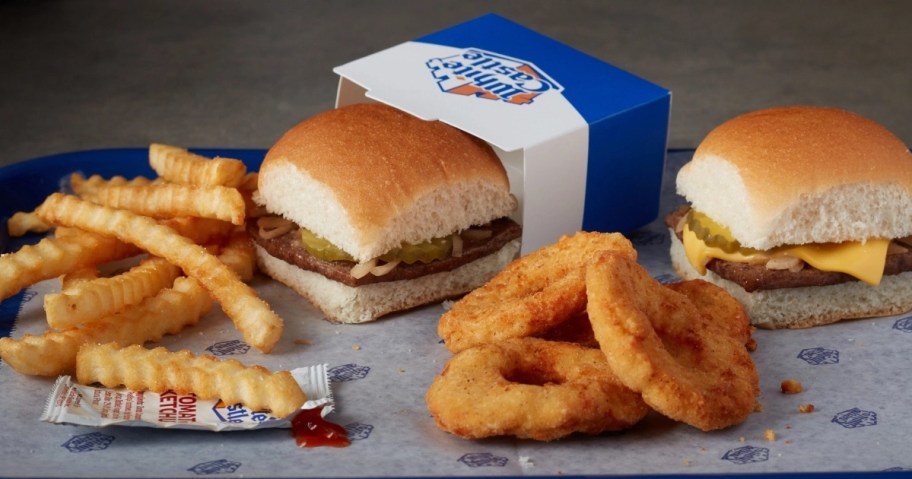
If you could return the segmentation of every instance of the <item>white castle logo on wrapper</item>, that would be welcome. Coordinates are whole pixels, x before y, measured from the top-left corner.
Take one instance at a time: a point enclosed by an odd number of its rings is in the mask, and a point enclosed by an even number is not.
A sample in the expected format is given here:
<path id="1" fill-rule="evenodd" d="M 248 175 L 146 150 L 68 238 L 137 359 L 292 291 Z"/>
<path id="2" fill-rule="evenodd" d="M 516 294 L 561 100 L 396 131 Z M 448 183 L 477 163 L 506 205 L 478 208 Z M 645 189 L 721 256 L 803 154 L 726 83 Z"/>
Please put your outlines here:
<path id="1" fill-rule="evenodd" d="M 530 62 L 472 48 L 451 56 L 430 59 L 426 63 L 441 90 L 448 93 L 492 100 L 498 100 L 513 104 L 522 105 L 532 103 L 537 96 L 551 92 L 561 92 L 563 88 Z"/>

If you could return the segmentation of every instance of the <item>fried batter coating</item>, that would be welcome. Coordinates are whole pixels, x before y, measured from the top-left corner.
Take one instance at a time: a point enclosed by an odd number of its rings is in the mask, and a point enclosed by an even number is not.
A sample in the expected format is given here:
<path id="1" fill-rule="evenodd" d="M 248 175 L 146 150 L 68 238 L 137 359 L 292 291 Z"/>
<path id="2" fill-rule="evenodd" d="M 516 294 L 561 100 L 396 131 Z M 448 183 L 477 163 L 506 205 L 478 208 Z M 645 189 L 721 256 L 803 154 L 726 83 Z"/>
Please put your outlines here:
<path id="1" fill-rule="evenodd" d="M 472 347 L 457 354 L 449 360 L 426 394 L 427 404 L 439 427 L 455 435 L 469 439 L 506 435 L 545 441 L 554 440 L 576 432 L 592 434 L 629 428 L 645 416 L 649 409 L 640 396 L 622 385 L 610 370 L 601 351 L 571 343 L 555 342 L 532 338 L 520 338 Z"/>
<path id="2" fill-rule="evenodd" d="M 438 325 L 438 332 L 451 352 L 457 352 L 472 346 L 510 338 L 539 336 L 563 322 L 586 311 L 585 267 L 600 251 L 615 251 L 632 260 L 636 260 L 636 250 L 622 234 L 580 232 L 572 236 L 564 236 L 556 243 L 540 249 L 514 261 L 487 283 L 464 297 L 442 316 Z"/>
<path id="3" fill-rule="evenodd" d="M 704 314 L 688 296 L 662 286 L 642 267 L 624 255 L 605 252 L 587 270 L 588 313 L 596 336 L 612 370 L 626 386 L 641 393 L 645 402 L 660 413 L 705 431 L 723 428 L 743 422 L 755 409 L 759 392 L 759 380 L 755 365 L 746 348 L 741 324 L 747 319 L 744 315 Z"/>

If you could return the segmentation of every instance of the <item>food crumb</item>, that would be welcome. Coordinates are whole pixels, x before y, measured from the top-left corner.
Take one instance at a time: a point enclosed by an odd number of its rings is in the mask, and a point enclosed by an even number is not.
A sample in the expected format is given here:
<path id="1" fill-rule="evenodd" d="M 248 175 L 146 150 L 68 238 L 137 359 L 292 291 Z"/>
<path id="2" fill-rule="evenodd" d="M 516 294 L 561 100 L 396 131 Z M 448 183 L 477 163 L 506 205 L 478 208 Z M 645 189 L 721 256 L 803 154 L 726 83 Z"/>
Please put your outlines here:
<path id="1" fill-rule="evenodd" d="M 746 346 L 747 351 L 751 352 L 755 352 L 757 349 L 757 343 L 755 339 L 754 338 L 750 338 L 746 344 L 745 346 Z"/>
<path id="2" fill-rule="evenodd" d="M 759 401 L 755 404 L 754 411 L 754 412 L 758 413 L 763 412 L 763 406 Z"/>
<path id="3" fill-rule="evenodd" d="M 810 413 L 814 411 L 816 407 L 812 404 L 808 403 L 809 404 L 803 404 L 799 405 L 798 409 L 800 413 Z"/>
<path id="4" fill-rule="evenodd" d="M 314 343 L 310 340 L 306 339 L 296 339 L 292 342 L 297 345 L 311 345 Z"/>
<path id="5" fill-rule="evenodd" d="M 802 392 L 803 386 L 800 382 L 794 379 L 787 379 L 781 382 L 780 388 L 781 392 L 785 394 L 796 394 Z"/>
<path id="6" fill-rule="evenodd" d="M 689 465 L 693 462 L 688 458 L 684 458 L 682 461 L 683 465 Z"/>
<path id="7" fill-rule="evenodd" d="M 774 430 L 770 429 L 766 429 L 764 432 L 764 439 L 769 442 L 775 442 L 776 440 L 776 434 Z"/>
<path id="8" fill-rule="evenodd" d="M 361 346 L 357 343 L 352 345 L 352 350 L 357 351 L 361 350 Z"/>
<path id="9" fill-rule="evenodd" d="M 738 439 L 739 442 L 742 443 L 746 442 L 746 438 L 744 436 L 740 436 Z"/>

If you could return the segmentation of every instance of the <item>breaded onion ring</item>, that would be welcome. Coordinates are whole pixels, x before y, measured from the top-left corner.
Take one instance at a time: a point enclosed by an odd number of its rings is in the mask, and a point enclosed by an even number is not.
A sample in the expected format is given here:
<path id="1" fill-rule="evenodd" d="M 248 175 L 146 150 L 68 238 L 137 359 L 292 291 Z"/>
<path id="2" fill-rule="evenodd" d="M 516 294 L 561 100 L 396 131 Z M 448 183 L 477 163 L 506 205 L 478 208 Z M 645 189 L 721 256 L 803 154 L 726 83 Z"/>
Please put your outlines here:
<path id="1" fill-rule="evenodd" d="M 588 313 L 596 336 L 612 370 L 626 386 L 640 393 L 647 404 L 662 414 L 706 431 L 727 427 L 744 421 L 755 409 L 759 388 L 758 375 L 753 361 L 747 351 L 743 336 L 733 332 L 741 330 L 746 317 L 737 313 L 732 316 L 703 314 L 688 297 L 662 285 L 653 279 L 645 269 L 625 256 L 608 252 L 601 255 L 587 270 Z"/>
<path id="2" fill-rule="evenodd" d="M 722 288 L 711 283 L 701 280 L 690 280 L 665 285 L 669 288 L 688 297 L 691 301 L 704 315 L 708 315 L 715 326 L 725 329 L 727 335 L 732 337 L 746 345 L 751 341 L 753 328 L 750 326 L 749 319 L 743 305 Z"/>
<path id="3" fill-rule="evenodd" d="M 440 375 L 435 378 L 426 395 L 428 407 L 440 428 L 463 438 L 472 439 L 504 435 L 548 441 L 560 438 L 575 432 L 594 434 L 628 428 L 644 417 L 649 409 L 638 395 L 622 385 L 610 370 L 601 351 L 570 343 L 554 342 L 533 338 L 523 338 L 482 345 L 464 350 L 449 360 Z"/>
<path id="4" fill-rule="evenodd" d="M 572 236 L 564 236 L 556 243 L 540 249 L 514 261 L 487 283 L 464 297 L 439 319 L 438 333 L 450 351 L 457 352 L 472 346 L 510 338 L 539 336 L 564 321 L 586 311 L 585 266 L 601 251 L 616 251 L 635 260 L 636 252 L 631 243 L 622 234 L 579 232 Z"/>

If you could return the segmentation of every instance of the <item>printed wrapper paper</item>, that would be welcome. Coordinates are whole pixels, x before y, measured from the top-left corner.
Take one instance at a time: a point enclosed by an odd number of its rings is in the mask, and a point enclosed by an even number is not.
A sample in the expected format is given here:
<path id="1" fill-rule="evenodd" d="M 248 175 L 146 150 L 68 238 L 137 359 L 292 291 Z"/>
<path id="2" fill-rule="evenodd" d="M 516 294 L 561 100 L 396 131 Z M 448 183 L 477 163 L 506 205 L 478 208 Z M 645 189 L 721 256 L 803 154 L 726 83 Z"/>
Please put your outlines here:
<path id="1" fill-rule="evenodd" d="M 912 343 L 912 314 L 845 322 L 806 330 L 756 330 L 757 350 L 752 353 L 760 375 L 760 409 L 736 427 L 706 433 L 653 412 L 629 430 L 592 436 L 577 435 L 546 443 L 505 437 L 470 441 L 439 430 L 424 401 L 427 388 L 452 356 L 436 333 L 444 305 L 433 304 L 360 325 L 333 324 L 292 290 L 260 275 L 251 284 L 285 321 L 285 332 L 273 351 L 266 355 L 245 344 L 229 319 L 216 307 L 195 326 L 154 345 L 236 359 L 276 371 L 325 362 L 335 401 L 331 421 L 345 427 L 352 445 L 345 448 L 299 448 L 288 429 L 266 429 L 226 434 L 200 430 L 62 425 L 38 420 L 54 379 L 22 376 L 0 362 L 0 409 L 5 417 L 0 439 L 0 477 L 197 477 L 208 473 L 218 477 L 463 477 L 689 475 L 723 474 L 749 475 L 809 472 L 912 470 L 912 409 L 908 399 L 912 381 L 908 366 Z M 628 234 L 638 251 L 638 261 L 663 283 L 677 280 L 668 257 L 669 235 L 661 218 Z M 41 296 L 59 287 L 56 279 L 38 284 L 24 292 L 11 337 L 42 333 L 47 327 Z M 676 170 L 690 158 L 691 151 L 669 153 L 663 184 L 662 215 L 684 203 L 674 192 Z M 791 377 L 805 386 L 800 394 L 782 394 L 780 384 Z M 814 404 L 814 412 L 801 413 L 800 405 Z M 137 161 L 148 161 L 146 151 Z"/>
<path id="2" fill-rule="evenodd" d="M 199 429 L 215 431 L 228 431 L 290 427 L 292 417 L 280 418 L 271 415 L 267 412 L 251 410 L 242 404 L 227 404 L 220 400 L 199 399 L 193 394 L 178 394 L 172 391 L 157 393 L 149 391 L 134 391 L 122 388 L 108 388 L 83 385 L 76 382 L 69 376 L 60 376 L 47 400 L 41 420 L 53 423 L 64 423 L 88 426 L 107 426 L 111 425 L 185 429 Z M 292 374 L 308 398 L 301 409 L 312 409 L 322 406 L 321 414 L 325 415 L 332 411 L 332 397 L 325 364 L 291 370 Z"/>

